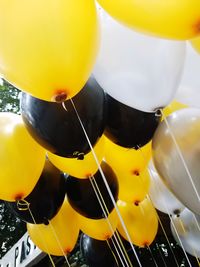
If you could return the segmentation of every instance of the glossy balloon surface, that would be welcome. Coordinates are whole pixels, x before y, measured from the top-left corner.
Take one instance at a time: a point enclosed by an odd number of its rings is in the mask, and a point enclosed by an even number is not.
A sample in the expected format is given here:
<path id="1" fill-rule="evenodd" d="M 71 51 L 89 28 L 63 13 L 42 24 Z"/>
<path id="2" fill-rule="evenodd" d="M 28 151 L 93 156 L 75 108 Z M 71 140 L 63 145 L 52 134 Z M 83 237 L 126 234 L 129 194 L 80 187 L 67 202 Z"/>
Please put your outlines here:
<path id="1" fill-rule="evenodd" d="M 200 156 L 199 152 L 200 146 L 200 109 L 188 108 L 177 111 L 167 118 L 169 128 L 164 121 L 159 126 L 154 136 L 152 144 L 153 148 L 153 156 L 154 164 L 158 172 L 168 187 L 181 202 L 192 211 L 200 215 L 200 167 L 199 162 Z M 174 141 L 175 139 L 177 143 L 177 147 Z M 173 133 L 174 140 L 172 137 Z"/>
<path id="2" fill-rule="evenodd" d="M 88 152 L 82 159 L 80 156 L 80 159 L 66 158 L 58 156 L 50 152 L 48 152 L 48 156 L 50 161 L 58 168 L 64 172 L 68 174 L 77 178 L 83 179 L 87 179 L 88 177 L 93 175 L 97 172 L 98 168 L 98 166 L 95 159 L 92 151 Z M 102 136 L 95 145 L 93 149 L 99 163 L 101 163 L 103 159 L 104 153 L 105 141 L 103 136 Z"/>
<path id="3" fill-rule="evenodd" d="M 92 70 L 95 60 L 99 44 L 99 37 L 98 24 L 95 3 L 93 0 L 67 0 L 50 0 L 48 3 L 38 0 L 21 1 L 15 0 L 9 1 L 0 1 L 0 34 L 1 38 L 0 49 L 0 74 L 7 80 L 19 88 L 41 99 L 48 101 L 70 98 L 80 91 L 86 82 Z"/>
<path id="4" fill-rule="evenodd" d="M 107 138 L 106 139 L 105 154 L 105 158 L 108 163 L 116 172 L 117 173 L 127 173 L 132 174 L 136 172 L 140 172 L 144 170 L 144 169 L 147 165 L 151 157 L 151 142 L 137 150 L 133 148 L 129 149 L 119 146 L 114 143 Z"/>
<path id="5" fill-rule="evenodd" d="M 196 215 L 193 214 L 190 210 L 186 209 L 182 212 L 181 211 L 180 217 L 175 217 L 175 215 L 172 219 L 171 227 L 172 233 L 174 237 L 178 244 L 186 250 L 186 252 L 197 258 L 200 258 L 200 245 L 199 247 L 200 241 L 200 216 Z"/>
<path id="6" fill-rule="evenodd" d="M 102 6 L 108 12 L 115 18 L 126 25 L 136 30 L 161 37 L 173 39 L 188 40 L 200 34 L 199 26 L 200 8 L 200 4 L 198 0 L 185 0 L 167 1 L 169 0 L 158 1 L 142 0 L 144 1 L 130 0 L 97 0 Z"/>
<path id="7" fill-rule="evenodd" d="M 32 223 L 36 222 L 38 224 L 42 223 L 46 223 L 47 221 L 52 219 L 57 213 L 62 205 L 65 197 L 65 179 L 63 174 L 47 160 L 42 173 L 36 185 L 33 190 L 25 199 L 26 202 L 29 203 L 29 209 L 26 208 L 26 203 L 22 201 L 20 203 L 12 202 L 8 202 L 8 205 L 13 212 L 21 219 L 27 222 Z M 34 222 L 33 220 L 32 215 L 34 218 Z M 30 213 L 31 210 L 31 215 Z"/>
<path id="8" fill-rule="evenodd" d="M 100 191 L 102 196 L 105 204 L 107 208 L 107 212 L 109 213 L 113 210 L 114 206 L 103 180 L 103 179 L 99 170 L 93 177 L 87 179 L 81 180 L 71 176 L 67 177 L 66 184 L 66 191 L 69 203 L 77 212 L 84 216 L 92 219 L 96 219 L 105 218 L 103 211 L 95 192 L 93 186 L 93 182 Z M 116 202 L 118 199 L 118 195 L 119 187 L 117 178 L 115 174 L 109 165 L 102 161 L 101 167 L 113 196 Z"/>
<path id="9" fill-rule="evenodd" d="M 156 109 L 167 106 L 172 100 L 178 88 L 184 64 L 185 54 L 185 43 L 155 38 L 136 33 L 120 24 L 115 21 L 105 13 L 101 12 L 101 18 L 102 34 L 101 47 L 93 73 L 98 82 L 107 93 L 120 102 L 139 110 L 153 113 Z"/>
<path id="10" fill-rule="evenodd" d="M 161 114 L 157 112 L 149 113 L 134 109 L 128 106 L 121 103 L 113 98 L 107 94 L 106 99 L 107 97 L 107 117 L 106 126 L 104 134 L 112 141 L 118 145 L 128 148 L 136 148 L 141 147 L 148 143 L 152 138 L 155 131 L 161 119 Z"/>
<path id="11" fill-rule="evenodd" d="M 8 201 L 13 201 L 18 200 L 24 198 L 31 193 L 37 182 L 42 172 L 44 166 L 45 160 L 45 150 L 34 141 L 31 137 L 27 131 L 23 122 L 20 116 L 12 113 L 8 113 L 0 113 L 0 143 L 1 141 L 0 150 L 0 167 L 1 171 L 0 174 L 0 199 Z"/>
<path id="12" fill-rule="evenodd" d="M 141 172 L 136 172 L 131 174 L 119 172 L 118 171 L 117 176 L 119 183 L 119 199 L 125 201 L 125 202 L 129 202 L 133 204 L 137 204 L 144 200 L 149 191 L 150 185 L 150 177 L 147 169 L 146 169 Z"/>
<path id="13" fill-rule="evenodd" d="M 66 110 L 64 108 L 62 104 L 49 102 L 37 99 L 27 94 L 23 94 L 21 102 L 22 117 L 30 134 L 43 146 L 48 150 L 55 154 L 63 157 L 76 158 L 80 155 L 82 156 L 90 151 L 90 147 L 81 126 L 71 100 L 64 102 Z M 103 133 L 105 124 L 105 113 L 104 109 L 105 97 L 102 89 L 96 82 L 94 78 L 91 78 L 84 87 L 79 94 L 75 96 L 72 100 L 78 113 L 92 145 L 94 146 Z"/>
<path id="14" fill-rule="evenodd" d="M 49 225 L 37 224 L 27 224 L 27 228 L 31 239 L 35 244 L 37 246 L 44 252 L 57 256 L 63 256 L 63 252 L 67 255 L 72 251 L 77 241 L 79 233 L 79 227 L 77 221 L 77 217 L 75 213 L 66 200 L 65 200 L 60 210 L 56 216 L 49 222 Z M 58 242 L 59 239 L 59 244 Z"/>
<path id="15" fill-rule="evenodd" d="M 200 64 L 200 55 L 192 48 L 190 44 L 187 44 L 186 57 L 185 61 L 184 68 L 180 84 L 177 92 L 175 96 L 175 99 L 180 102 L 185 104 L 191 107 L 200 108 L 200 93 L 199 89 L 200 85 L 200 78 L 199 74 Z"/>
<path id="16" fill-rule="evenodd" d="M 80 228 L 82 231 L 82 232 L 95 239 L 100 240 L 107 240 L 112 237 L 112 236 L 116 230 L 118 222 L 118 216 L 116 210 L 114 209 L 108 216 L 108 217 L 101 219 L 90 219 L 85 217 L 81 215 L 78 215 Z"/>
<path id="17" fill-rule="evenodd" d="M 128 203 L 120 201 L 119 199 L 118 204 L 118 206 L 122 217 L 126 226 L 128 232 L 130 236 L 132 243 L 140 247 L 145 247 L 150 245 L 153 241 L 154 240 L 157 233 L 158 227 L 158 223 L 157 214 L 155 209 L 151 203 L 152 202 L 148 199 L 143 200 L 138 206 Z M 127 241 L 127 237 L 125 232 L 121 224 L 122 223 L 119 223 L 118 228 L 119 232 Z"/>
<path id="18" fill-rule="evenodd" d="M 83 235 L 80 242 L 81 250 L 89 266 L 94 267 L 103 267 L 101 266 L 108 267 L 118 267 L 120 262 L 117 254 L 114 248 L 113 247 L 112 242 L 111 240 L 103 241 L 94 239 L 86 235 Z"/>
<path id="19" fill-rule="evenodd" d="M 185 207 L 171 192 L 164 183 L 155 169 L 152 163 L 149 165 L 150 171 L 149 171 L 151 178 L 151 184 L 149 194 L 149 196 L 155 208 L 167 214 L 173 215 L 174 214 L 179 215 L 180 213 Z"/>

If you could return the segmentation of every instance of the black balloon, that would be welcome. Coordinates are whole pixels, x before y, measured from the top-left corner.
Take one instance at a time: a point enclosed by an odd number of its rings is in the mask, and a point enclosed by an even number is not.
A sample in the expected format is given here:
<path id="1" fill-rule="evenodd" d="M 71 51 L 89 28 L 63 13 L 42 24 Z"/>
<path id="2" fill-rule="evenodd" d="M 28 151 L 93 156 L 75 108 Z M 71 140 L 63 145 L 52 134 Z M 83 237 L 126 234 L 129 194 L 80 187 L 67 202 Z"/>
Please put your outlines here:
<path id="1" fill-rule="evenodd" d="M 110 240 L 106 241 L 102 241 L 94 239 L 84 234 L 81 238 L 80 244 L 81 248 L 81 250 L 87 262 L 90 267 L 117 267 L 122 265 L 118 265 L 118 260 L 120 259 L 114 258 L 118 256 L 117 255 L 116 253 L 113 255 L 112 251 L 109 246 L 110 244 L 111 247 L 111 242 Z M 109 242 L 109 245 L 108 244 L 107 242 Z"/>
<path id="2" fill-rule="evenodd" d="M 99 219 L 105 217 L 94 190 L 92 185 L 90 179 L 78 179 L 69 175 L 66 181 L 66 191 L 69 203 L 77 212 L 86 217 L 93 219 Z M 115 200 L 117 202 L 119 187 L 117 177 L 111 168 L 106 162 L 102 162 L 101 166 L 105 176 L 108 184 Z M 112 201 L 107 190 L 102 177 L 99 170 L 94 176 L 96 182 L 103 198 L 106 206 L 109 213 L 113 210 L 114 206 Z"/>
<path id="3" fill-rule="evenodd" d="M 25 198 L 25 201 L 15 202 L 5 202 L 8 206 L 15 215 L 26 222 L 32 223 L 36 222 L 38 224 L 42 223 L 46 223 L 50 220 L 56 215 L 60 208 L 64 200 L 65 196 L 65 176 L 55 167 L 54 167 L 47 159 L 42 173 L 35 187 L 31 193 Z M 27 204 L 25 203 L 29 203 L 29 209 L 27 209 Z M 33 221 L 32 215 L 35 219 Z"/>
<path id="4" fill-rule="evenodd" d="M 60 103 L 49 102 L 38 99 L 23 92 L 21 102 L 21 107 L 22 117 L 29 132 L 36 141 L 45 148 L 53 153 L 63 157 L 77 158 L 81 155 L 86 154 L 90 151 L 90 147 L 81 126 L 71 100 Z M 94 146 L 103 133 L 105 126 L 105 95 L 103 90 L 92 76 L 81 91 L 72 99 L 78 113 L 86 131 L 92 146 Z M 65 106 L 66 110 L 62 107 Z"/>
<path id="5" fill-rule="evenodd" d="M 121 103 L 113 98 L 108 94 L 106 95 L 107 111 L 107 119 L 106 124 L 105 135 L 112 141 L 118 145 L 123 147 L 132 148 L 138 149 L 146 144 L 151 140 L 158 125 L 161 120 L 161 114 L 158 112 L 150 113 L 137 110 Z"/>

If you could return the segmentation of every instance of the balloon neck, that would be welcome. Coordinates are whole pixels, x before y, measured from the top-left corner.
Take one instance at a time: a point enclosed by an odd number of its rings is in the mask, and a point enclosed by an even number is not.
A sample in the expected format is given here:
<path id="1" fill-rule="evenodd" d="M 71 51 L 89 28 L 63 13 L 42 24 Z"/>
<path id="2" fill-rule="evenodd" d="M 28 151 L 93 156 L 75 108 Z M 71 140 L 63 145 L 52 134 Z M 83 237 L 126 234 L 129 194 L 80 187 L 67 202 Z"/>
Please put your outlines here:
<path id="1" fill-rule="evenodd" d="M 77 151 L 73 153 L 73 157 L 74 155 L 77 159 L 78 160 L 84 160 L 84 153 L 83 152 L 79 152 Z"/>
<path id="2" fill-rule="evenodd" d="M 49 222 L 47 218 L 43 218 L 43 221 L 44 225 L 48 226 L 49 224 Z"/>
<path id="3" fill-rule="evenodd" d="M 57 94 L 54 95 L 52 99 L 54 101 L 58 103 L 65 102 L 63 101 L 67 100 L 67 93 L 64 91 L 58 91 Z"/>
<path id="4" fill-rule="evenodd" d="M 141 175 L 140 174 L 138 170 L 133 170 L 133 173 L 132 171 L 133 175 L 137 176 Z"/>
<path id="5" fill-rule="evenodd" d="M 155 111 L 155 116 L 158 117 L 162 117 L 162 108 L 157 108 Z"/>
<path id="6" fill-rule="evenodd" d="M 140 202 L 141 201 L 135 201 L 134 204 L 135 206 L 139 206 Z"/>
<path id="7" fill-rule="evenodd" d="M 173 212 L 173 214 L 177 216 L 178 217 L 180 217 L 180 210 L 179 209 L 175 209 Z"/>

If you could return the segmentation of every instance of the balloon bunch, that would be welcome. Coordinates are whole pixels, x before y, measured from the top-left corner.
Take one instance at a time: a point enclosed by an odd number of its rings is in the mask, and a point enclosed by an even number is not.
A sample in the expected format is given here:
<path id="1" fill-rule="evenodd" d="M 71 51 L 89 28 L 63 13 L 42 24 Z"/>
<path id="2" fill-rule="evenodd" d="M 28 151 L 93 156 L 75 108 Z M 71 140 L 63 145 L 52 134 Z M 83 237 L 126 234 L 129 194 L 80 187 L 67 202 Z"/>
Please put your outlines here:
<path id="1" fill-rule="evenodd" d="M 109 266 L 133 266 L 119 235 L 129 242 L 140 267 L 140 260 L 133 246 L 148 248 L 156 237 L 159 219 L 155 208 L 171 216 L 172 232 L 184 250 L 199 258 L 199 240 L 200 190 L 199 167 L 200 113 L 198 109 L 186 108 L 184 104 L 174 102 L 169 105 L 174 98 L 180 82 L 185 60 L 186 45 L 183 41 L 197 36 L 200 32 L 200 4 L 198 0 L 178 0 L 173 3 L 129 0 L 99 0 L 100 4 L 114 19 L 101 9 L 96 7 L 94 0 L 50 0 L 48 4 L 38 0 L 20 1 L 14 0 L 8 1 L 0 0 L 0 74 L 11 83 L 23 91 L 21 99 L 21 116 L 7 113 L 0 113 L 0 138 L 1 142 L 0 157 L 0 198 L 6 201 L 11 210 L 23 220 L 27 222 L 27 229 L 32 239 L 39 248 L 50 255 L 65 256 L 72 251 L 77 241 L 80 230 L 85 234 L 81 241 L 83 252 L 92 266 L 100 266 L 98 262 L 92 257 L 88 247 L 104 248 L 99 255 L 100 260 L 111 252 L 113 256 L 112 261 L 108 256 Z M 99 11 L 101 28 L 101 45 L 99 45 L 99 26 L 97 11 Z M 199 52 L 199 38 L 191 42 Z M 149 163 L 152 156 L 155 167 Z M 189 210 L 185 216 L 185 205 Z M 133 32 L 134 29 L 144 34 Z M 180 225 L 184 226 L 184 234 Z"/>

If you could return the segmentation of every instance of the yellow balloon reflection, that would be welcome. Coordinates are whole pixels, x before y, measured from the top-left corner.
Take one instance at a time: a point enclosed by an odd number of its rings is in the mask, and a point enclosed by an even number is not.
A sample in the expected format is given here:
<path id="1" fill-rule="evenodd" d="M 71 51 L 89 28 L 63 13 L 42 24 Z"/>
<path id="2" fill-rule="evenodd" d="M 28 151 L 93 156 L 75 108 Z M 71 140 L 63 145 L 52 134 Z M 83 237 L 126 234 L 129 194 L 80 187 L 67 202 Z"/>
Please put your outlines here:
<path id="1" fill-rule="evenodd" d="M 196 52 L 200 53 L 200 37 L 198 37 L 196 38 L 191 40 L 191 44 L 196 51 Z"/>
<path id="2" fill-rule="evenodd" d="M 132 204 L 125 203 L 127 202 L 118 201 L 118 206 L 123 219 L 126 226 L 132 242 L 133 244 L 138 246 L 141 247 L 149 246 L 153 241 L 154 240 L 157 233 L 158 227 L 158 222 L 156 210 L 148 199 L 147 198 L 137 206 Z M 121 223 L 119 223 L 118 228 L 119 232 L 127 241 L 127 237 Z"/>
<path id="3" fill-rule="evenodd" d="M 174 112 L 184 108 L 188 108 L 188 106 L 182 103 L 175 100 L 171 102 L 167 107 L 163 109 L 163 115 L 166 117 L 173 113 Z"/>
<path id="4" fill-rule="evenodd" d="M 66 199 L 65 200 L 60 210 L 56 216 L 50 221 L 48 225 L 38 224 L 27 224 L 27 229 L 32 241 L 43 251 L 49 254 L 57 256 L 62 256 L 70 253 L 73 249 L 77 241 L 79 233 L 79 229 L 77 217 L 76 213 L 73 210 Z"/>
<path id="5" fill-rule="evenodd" d="M 0 34 L 1 38 L 0 47 L 0 73 L 6 79 L 17 87 L 29 93 L 38 98 L 49 101 L 54 100 L 61 101 L 72 97 L 81 90 L 89 77 L 93 67 L 99 44 L 98 24 L 95 4 L 94 0 L 53 0 L 49 1 L 33 0 L 24 1 L 12 0 L 7 1 L 0 1 Z"/>
<path id="6" fill-rule="evenodd" d="M 107 218 L 99 219 L 90 219 L 78 214 L 79 220 L 80 229 L 86 234 L 91 237 L 98 240 L 106 240 L 110 238 L 111 238 L 117 227 L 118 221 L 118 216 L 116 210 L 114 209 L 109 215 Z"/>
<path id="7" fill-rule="evenodd" d="M 85 179 L 93 175 L 97 172 L 98 168 L 97 164 L 92 151 L 85 155 L 83 159 L 75 159 L 60 157 L 56 155 L 49 152 L 48 153 L 48 157 L 51 162 L 58 168 L 64 172 L 68 174 L 77 178 L 80 178 Z M 100 164 L 102 160 L 104 155 L 104 145 L 105 141 L 103 136 L 95 146 L 94 149 L 95 155 L 96 155 L 99 162 Z"/>
<path id="8" fill-rule="evenodd" d="M 34 141 L 27 131 L 21 118 L 21 116 L 11 113 L 0 113 L 0 143 L 1 141 L 0 150 L 0 189 L 0 199 L 8 201 L 13 201 L 18 200 L 24 198 L 31 193 L 37 182 L 42 172 L 45 162 L 45 150 Z"/>

